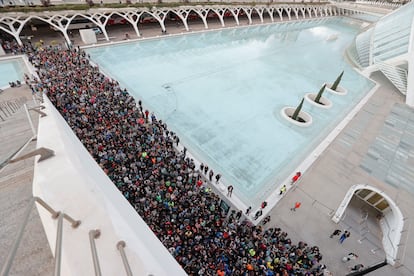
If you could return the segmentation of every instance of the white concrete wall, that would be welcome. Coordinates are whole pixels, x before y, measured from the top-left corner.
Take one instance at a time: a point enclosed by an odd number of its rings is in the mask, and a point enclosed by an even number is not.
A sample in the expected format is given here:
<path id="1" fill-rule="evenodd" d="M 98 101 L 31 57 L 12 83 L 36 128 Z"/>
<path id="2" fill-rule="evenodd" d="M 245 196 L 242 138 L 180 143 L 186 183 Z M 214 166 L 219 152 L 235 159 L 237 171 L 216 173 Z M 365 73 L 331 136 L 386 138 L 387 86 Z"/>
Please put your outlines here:
<path id="1" fill-rule="evenodd" d="M 396 216 L 393 212 L 391 208 L 383 213 L 383 217 L 380 221 L 380 226 L 383 234 L 382 241 L 385 253 L 386 252 L 393 255 L 391 256 L 387 256 L 388 261 L 393 264 L 393 259 L 397 257 L 398 244 L 400 240 L 402 228 L 401 221 L 398 221 Z"/>
<path id="2" fill-rule="evenodd" d="M 86 44 L 96 44 L 97 42 L 97 40 L 95 32 L 91 29 L 83 29 L 79 30 L 80 35 L 83 43 Z"/>
<path id="3" fill-rule="evenodd" d="M 45 111 L 49 116 L 39 119 L 38 140 L 38 147 L 46 147 L 55 151 L 55 156 L 49 159 L 36 164 L 33 185 L 33 194 L 43 199 L 58 211 L 63 211 L 74 218 L 83 221 L 77 229 L 72 229 L 67 221 L 64 222 L 63 233 L 62 275 L 94 275 L 88 232 L 93 229 L 100 229 L 102 235 L 96 241 L 98 254 L 103 275 L 125 275 L 123 265 L 116 244 L 119 240 L 126 240 L 126 254 L 129 260 L 134 275 L 186 275 L 183 270 L 105 174 L 96 163 L 48 99 L 45 97 Z M 56 235 L 57 221 L 52 219 L 49 213 L 42 208 L 38 206 L 39 212 L 53 253 L 54 252 Z"/>

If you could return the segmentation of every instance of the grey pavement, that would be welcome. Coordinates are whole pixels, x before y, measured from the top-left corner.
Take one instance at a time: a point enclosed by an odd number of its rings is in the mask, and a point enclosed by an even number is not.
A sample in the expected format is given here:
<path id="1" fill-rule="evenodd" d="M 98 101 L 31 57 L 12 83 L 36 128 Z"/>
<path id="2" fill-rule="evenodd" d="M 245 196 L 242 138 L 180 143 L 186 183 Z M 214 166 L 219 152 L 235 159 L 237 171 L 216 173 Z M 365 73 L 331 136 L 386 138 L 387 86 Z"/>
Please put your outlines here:
<path id="1" fill-rule="evenodd" d="M 30 201 L 32 197 L 32 187 L 34 164 L 34 158 L 30 158 L 19 162 L 9 164 L 0 169 L 0 269 L 4 263 L 19 230 Z M 25 229 L 21 243 L 18 249 L 9 275 L 27 276 L 44 275 L 52 275 L 53 271 L 53 257 L 36 208 L 32 206 L 28 223 Z M 0 121 L 0 160 L 4 160 L 8 159 L 22 147 L 33 136 L 24 108 L 20 107 L 12 116 L 7 117 L 5 121 Z M 31 93 L 27 86 L 23 85 L 22 87 L 16 88 L 10 88 L 0 93 L 0 102 L 7 101 L 23 97 L 31 100 Z M 21 153 L 21 155 L 27 153 L 36 148 L 36 141 L 31 141 Z M 36 127 L 38 119 L 38 114 L 32 114 L 31 116 Z"/>
<path id="2" fill-rule="evenodd" d="M 318 245 L 324 257 L 323 261 L 334 275 L 344 275 L 349 272 L 348 266 L 357 262 L 369 266 L 382 262 L 385 257 L 381 242 L 382 234 L 377 222 L 375 210 L 355 199 L 350 204 L 343 219 L 338 225 L 331 220 L 334 211 L 339 207 L 340 202 L 351 185 L 363 183 L 370 183 L 385 189 L 386 185 L 359 167 L 370 147 L 375 142 L 395 104 L 401 104 L 404 100 L 402 95 L 387 81 L 379 73 L 373 77 L 381 82 L 381 86 L 367 103 L 332 143 L 328 148 L 303 176 L 296 189 L 292 189 L 278 204 L 271 213 L 272 222 L 288 232 L 294 241 L 302 240 L 314 245 Z M 405 264 L 396 268 L 389 265 L 369 274 L 371 275 L 385 276 L 392 275 L 413 275 L 412 271 L 413 252 L 408 245 L 408 242 L 402 241 L 407 246 L 400 249 L 405 251 Z M 336 229 L 349 230 L 352 235 L 342 244 L 338 244 L 338 238 L 329 239 L 329 235 Z M 360 257 L 347 263 L 343 263 L 340 259 L 350 252 L 356 253 Z M 296 201 L 302 202 L 301 207 L 295 212 L 290 211 Z M 366 213 L 370 213 L 367 220 L 362 219 Z M 398 193 L 406 193 L 399 190 Z"/>

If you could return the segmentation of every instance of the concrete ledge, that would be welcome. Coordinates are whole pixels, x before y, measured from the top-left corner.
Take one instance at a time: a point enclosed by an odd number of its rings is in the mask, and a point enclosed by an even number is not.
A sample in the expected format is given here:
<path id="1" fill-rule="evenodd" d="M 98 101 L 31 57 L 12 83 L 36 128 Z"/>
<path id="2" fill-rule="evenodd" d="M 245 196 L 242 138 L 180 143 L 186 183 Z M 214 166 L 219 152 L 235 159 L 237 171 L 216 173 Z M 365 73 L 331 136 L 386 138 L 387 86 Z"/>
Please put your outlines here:
<path id="1" fill-rule="evenodd" d="M 55 157 L 36 164 L 33 185 L 33 194 L 40 197 L 58 211 L 65 212 L 76 220 L 82 220 L 81 225 L 76 229 L 71 228 L 68 223 L 64 223 L 63 232 L 62 275 L 94 275 L 94 270 L 91 255 L 88 232 L 93 229 L 99 229 L 102 234 L 96 244 L 101 268 L 103 275 L 118 275 L 124 269 L 120 255 L 115 245 L 122 239 L 126 242 L 126 252 L 132 271 L 137 275 L 186 275 L 181 267 L 153 233 L 147 225 L 96 163 L 49 100 L 45 97 L 45 110 L 49 115 L 39 122 L 38 147 L 47 147 L 55 151 Z M 52 252 L 55 247 L 57 221 L 52 219 L 49 213 L 39 206 L 39 212 Z"/>

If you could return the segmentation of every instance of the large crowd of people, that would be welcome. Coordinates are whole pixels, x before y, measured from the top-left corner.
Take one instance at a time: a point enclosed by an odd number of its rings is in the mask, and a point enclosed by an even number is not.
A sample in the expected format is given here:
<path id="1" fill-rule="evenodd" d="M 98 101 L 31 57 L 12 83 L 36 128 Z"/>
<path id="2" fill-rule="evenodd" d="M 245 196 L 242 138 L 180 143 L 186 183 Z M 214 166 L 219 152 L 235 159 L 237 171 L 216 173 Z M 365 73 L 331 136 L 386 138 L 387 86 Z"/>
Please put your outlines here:
<path id="1" fill-rule="evenodd" d="M 24 47 L 30 61 L 37 69 L 40 79 L 30 87 L 35 92 L 45 93 L 59 111 L 99 165 L 146 222 L 155 234 L 189 275 L 323 275 L 326 267 L 320 262 L 322 257 L 317 246 L 310 246 L 303 242 L 295 244 L 290 240 L 286 232 L 274 227 L 255 226 L 241 216 L 242 212 L 231 212 L 228 217 L 220 208 L 220 198 L 209 187 L 204 172 L 200 172 L 191 158 L 187 157 L 185 151 L 178 151 L 175 146 L 179 139 L 173 132 L 168 130 L 167 125 L 146 109 L 115 81 L 102 74 L 97 67 L 90 64 L 87 54 L 79 49 L 64 49 L 49 46 L 41 49 Z"/>
<path id="2" fill-rule="evenodd" d="M 0 38 L 0 44 L 6 54 L 12 54 L 16 55 L 17 54 L 22 54 L 31 49 L 33 47 L 29 44 L 19 45 L 16 41 L 12 40 L 13 41 L 8 40 L 4 40 Z"/>

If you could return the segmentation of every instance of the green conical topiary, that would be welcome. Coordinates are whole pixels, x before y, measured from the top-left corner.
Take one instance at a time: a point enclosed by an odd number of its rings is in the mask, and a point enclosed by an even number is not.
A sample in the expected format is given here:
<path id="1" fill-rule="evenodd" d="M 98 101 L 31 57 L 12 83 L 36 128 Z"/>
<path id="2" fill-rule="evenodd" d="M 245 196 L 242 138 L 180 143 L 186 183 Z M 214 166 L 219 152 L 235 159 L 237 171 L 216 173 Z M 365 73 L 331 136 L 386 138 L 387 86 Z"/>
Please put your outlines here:
<path id="1" fill-rule="evenodd" d="M 303 97 L 300 103 L 294 112 L 291 118 L 294 120 L 298 121 L 298 116 L 302 108 L 304 100 L 304 99 Z"/>
<path id="2" fill-rule="evenodd" d="M 326 85 L 327 84 L 324 84 L 318 93 L 314 101 L 317 103 L 322 104 L 320 101 L 320 99 L 325 89 Z"/>
<path id="3" fill-rule="evenodd" d="M 335 81 L 333 85 L 331 87 L 332 90 L 336 91 L 337 88 L 339 84 L 344 73 L 344 71 L 341 72 L 341 73 Z"/>

